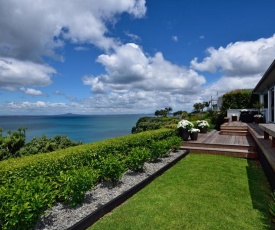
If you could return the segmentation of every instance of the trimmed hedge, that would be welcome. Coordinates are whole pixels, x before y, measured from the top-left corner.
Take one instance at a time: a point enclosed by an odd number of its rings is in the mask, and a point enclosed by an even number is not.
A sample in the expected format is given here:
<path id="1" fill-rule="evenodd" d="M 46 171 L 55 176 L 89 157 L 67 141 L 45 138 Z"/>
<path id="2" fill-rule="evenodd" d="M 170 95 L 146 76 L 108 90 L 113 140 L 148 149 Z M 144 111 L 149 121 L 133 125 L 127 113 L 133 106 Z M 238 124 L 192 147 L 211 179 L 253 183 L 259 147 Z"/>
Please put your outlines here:
<path id="1" fill-rule="evenodd" d="M 49 153 L 40 154 L 14 159 L 10 159 L 0 162 L 0 223 L 1 229 L 28 229 L 33 227 L 39 218 L 47 208 L 51 207 L 55 202 L 62 201 L 67 203 L 68 205 L 75 206 L 83 201 L 85 192 L 92 188 L 94 185 L 103 180 L 107 180 L 112 183 L 116 184 L 127 169 L 138 171 L 142 170 L 145 161 L 151 161 L 166 155 L 168 150 L 172 148 L 174 145 L 179 146 L 182 139 L 176 136 L 176 130 L 166 129 L 161 129 L 107 140 L 74 147 Z"/>

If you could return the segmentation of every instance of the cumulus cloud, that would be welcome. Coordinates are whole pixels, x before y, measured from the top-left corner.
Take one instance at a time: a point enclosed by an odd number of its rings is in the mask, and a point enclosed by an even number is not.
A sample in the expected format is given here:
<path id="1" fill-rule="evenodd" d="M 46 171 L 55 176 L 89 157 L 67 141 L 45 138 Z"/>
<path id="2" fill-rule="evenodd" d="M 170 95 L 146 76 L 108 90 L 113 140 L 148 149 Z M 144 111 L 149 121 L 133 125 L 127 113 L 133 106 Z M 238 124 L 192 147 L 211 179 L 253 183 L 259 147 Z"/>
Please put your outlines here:
<path id="1" fill-rule="evenodd" d="M 73 0 L 61 1 L 50 0 L 33 2 L 32 0 L 16 0 L 12 1 L 0 1 L 0 29 L 1 33 L 0 40 L 0 66 L 1 70 L 0 75 L 0 83 L 3 89 L 15 89 L 19 86 L 29 85 L 30 86 L 44 86 L 50 84 L 51 81 L 50 76 L 55 73 L 54 69 L 41 63 L 45 62 L 42 57 L 50 57 L 62 61 L 63 57 L 57 53 L 57 49 L 64 46 L 66 41 L 78 44 L 92 44 L 104 50 L 107 50 L 115 47 L 119 44 L 117 40 L 108 36 L 108 30 L 107 25 L 111 23 L 115 24 L 118 14 L 127 13 L 136 18 L 142 17 L 146 14 L 145 0 L 81 0 L 77 1 Z M 82 50 L 86 47 L 77 46 L 75 50 Z"/>
<path id="2" fill-rule="evenodd" d="M 10 58 L 0 58 L 0 82 L 1 88 L 5 89 L 6 88 L 15 90 L 17 87 L 29 85 L 30 86 L 46 86 L 52 83 L 51 76 L 56 73 L 55 69 L 47 65 L 34 63 L 29 61 L 21 61 L 16 59 Z"/>
<path id="3" fill-rule="evenodd" d="M 155 91 L 153 90 L 163 91 L 171 93 L 175 93 L 188 94 L 196 91 L 199 87 L 205 83 L 205 78 L 194 71 L 181 66 L 176 65 L 164 59 L 162 53 L 158 52 L 153 57 L 145 55 L 141 48 L 137 44 L 129 43 L 117 48 L 114 53 L 100 55 L 97 60 L 100 63 L 104 66 L 107 73 L 107 75 L 93 76 L 85 76 L 82 82 L 86 85 L 92 85 L 92 92 L 101 92 L 108 90 L 112 90 L 117 92 L 140 91 L 140 90 L 147 91 Z"/>
<path id="4" fill-rule="evenodd" d="M 24 93 L 29 95 L 38 96 L 43 95 L 43 93 L 41 91 L 30 88 L 27 88 L 27 89 L 23 87 L 21 87 L 20 90 L 24 92 Z"/>
<path id="5" fill-rule="evenodd" d="M 213 75 L 218 79 L 213 83 L 208 85 L 202 89 L 204 95 L 209 98 L 214 92 L 218 92 L 219 95 L 235 89 L 253 89 L 256 85 L 274 59 L 275 47 L 275 34 L 271 38 L 262 38 L 255 41 L 241 41 L 229 44 L 225 47 L 220 47 L 217 49 L 210 47 L 207 51 L 207 56 L 200 63 L 196 57 L 191 62 L 191 68 L 200 71 L 213 73 Z"/>
<path id="6" fill-rule="evenodd" d="M 242 76 L 246 76 L 250 77 L 252 75 L 259 74 L 266 70 L 273 60 L 275 51 L 275 33 L 272 37 L 268 38 L 262 38 L 255 41 L 242 41 L 228 44 L 226 47 L 220 47 L 216 50 L 214 47 L 210 47 L 207 51 L 207 57 L 200 62 L 195 57 L 191 62 L 191 67 L 197 70 L 202 71 L 206 71 L 214 73 L 218 71 L 226 76 L 237 77 Z"/>
<path id="7" fill-rule="evenodd" d="M 47 0 L 45 3 L 37 2 L 34 4 L 32 0 L 16 0 L 12 1 L 0 1 L 0 27 L 1 31 L 0 42 L 0 56 L 6 56 L 37 61 L 43 55 L 54 56 L 54 48 L 59 47 L 63 45 L 63 38 L 76 43 L 79 42 L 86 42 L 97 46 L 104 49 L 108 49 L 115 45 L 114 39 L 106 36 L 108 30 L 106 26 L 106 22 L 114 22 L 117 14 L 128 13 L 138 18 L 142 17 L 146 13 L 145 0 L 104 0 L 98 1 L 82 0 L 76 1 L 72 0 L 64 1 Z"/>

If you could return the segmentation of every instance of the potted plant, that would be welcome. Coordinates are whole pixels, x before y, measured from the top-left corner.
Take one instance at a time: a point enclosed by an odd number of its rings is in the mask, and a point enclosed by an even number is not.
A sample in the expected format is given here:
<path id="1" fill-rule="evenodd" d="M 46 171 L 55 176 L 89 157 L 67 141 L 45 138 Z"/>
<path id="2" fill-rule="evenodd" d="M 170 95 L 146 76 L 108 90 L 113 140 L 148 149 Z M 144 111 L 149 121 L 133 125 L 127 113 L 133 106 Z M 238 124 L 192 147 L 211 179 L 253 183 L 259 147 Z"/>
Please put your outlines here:
<path id="1" fill-rule="evenodd" d="M 259 102 L 257 102 L 253 105 L 254 107 L 254 108 L 258 110 L 258 114 L 260 114 L 260 110 L 264 107 L 264 104 Z"/>
<path id="2" fill-rule="evenodd" d="M 264 104 L 259 102 L 256 102 L 254 105 L 254 106 L 256 110 L 257 108 L 258 114 L 254 115 L 254 122 L 258 124 L 259 123 L 263 122 L 263 116 L 260 112 L 260 111 L 264 106 Z"/>
<path id="3" fill-rule="evenodd" d="M 236 114 L 232 114 L 232 121 L 237 121 L 237 115 Z"/>
<path id="4" fill-rule="evenodd" d="M 205 120 L 197 120 L 196 123 L 197 121 L 197 126 L 200 130 L 201 133 L 206 133 L 209 126 L 209 123 Z"/>
<path id="5" fill-rule="evenodd" d="M 179 121 L 177 126 L 179 133 L 179 134 L 185 142 L 186 141 L 187 141 L 189 137 L 189 130 L 193 128 L 194 127 L 193 123 L 187 120 L 183 120 L 185 119 L 181 120 L 180 123 Z"/>
<path id="6" fill-rule="evenodd" d="M 192 128 L 188 131 L 190 132 L 190 136 L 191 140 L 197 140 L 198 136 L 198 134 L 200 131 L 200 129 Z"/>
<path id="7" fill-rule="evenodd" d="M 254 121 L 257 125 L 258 124 L 263 122 L 263 115 L 261 114 L 258 114 L 254 115 Z"/>

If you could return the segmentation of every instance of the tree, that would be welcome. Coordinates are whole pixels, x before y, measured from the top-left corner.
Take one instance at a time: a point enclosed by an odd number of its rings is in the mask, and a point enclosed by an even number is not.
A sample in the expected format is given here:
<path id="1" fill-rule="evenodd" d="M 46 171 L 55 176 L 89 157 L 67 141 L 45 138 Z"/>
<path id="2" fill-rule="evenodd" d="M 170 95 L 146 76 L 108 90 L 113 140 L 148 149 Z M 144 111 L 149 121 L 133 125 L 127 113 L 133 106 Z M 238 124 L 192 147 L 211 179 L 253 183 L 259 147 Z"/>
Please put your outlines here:
<path id="1" fill-rule="evenodd" d="M 18 151 L 25 145 L 26 133 L 26 128 L 18 128 L 17 131 L 7 131 L 7 136 L 3 137 L 5 136 L 2 135 L 3 129 L 0 129 L 0 160 L 2 160 L 6 159 L 10 157 L 14 157 L 18 155 Z"/>
<path id="2" fill-rule="evenodd" d="M 203 103 L 204 107 L 208 108 L 210 105 L 210 101 L 208 102 L 209 101 L 204 101 Z"/>
<path id="3" fill-rule="evenodd" d="M 155 116 L 160 116 L 160 111 L 158 110 L 155 111 Z"/>
<path id="4" fill-rule="evenodd" d="M 242 89 L 243 90 L 238 89 L 240 90 L 234 90 L 227 93 L 222 96 L 222 104 L 221 109 L 222 111 L 226 111 L 230 108 L 231 109 L 242 109 L 253 108 L 255 103 L 259 101 L 258 95 L 252 93 L 252 90 Z"/>
<path id="5" fill-rule="evenodd" d="M 193 106 L 195 112 L 199 113 L 201 109 L 202 105 L 202 103 L 195 103 Z"/>
<path id="6" fill-rule="evenodd" d="M 181 111 L 174 112 L 173 115 L 174 116 L 180 116 L 181 115 L 183 111 L 179 110 Z"/>
<path id="7" fill-rule="evenodd" d="M 165 109 L 168 115 L 169 115 L 169 111 L 170 112 L 173 110 L 172 107 L 166 107 Z"/>

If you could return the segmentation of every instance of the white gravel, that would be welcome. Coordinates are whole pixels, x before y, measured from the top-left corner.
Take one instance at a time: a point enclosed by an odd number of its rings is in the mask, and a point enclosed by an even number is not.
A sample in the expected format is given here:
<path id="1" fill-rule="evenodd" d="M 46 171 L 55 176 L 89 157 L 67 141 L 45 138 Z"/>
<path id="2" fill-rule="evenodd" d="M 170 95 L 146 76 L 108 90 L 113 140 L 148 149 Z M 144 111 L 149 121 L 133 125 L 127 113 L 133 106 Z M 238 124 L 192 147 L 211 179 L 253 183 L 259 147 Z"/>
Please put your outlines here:
<path id="1" fill-rule="evenodd" d="M 140 173 L 135 173 L 131 171 L 128 171 L 124 174 L 119 183 L 117 187 L 110 187 L 107 183 L 103 183 L 99 184 L 90 191 L 85 194 L 85 199 L 83 203 L 75 207 L 69 207 L 62 203 L 58 203 L 52 207 L 52 209 L 46 211 L 45 215 L 41 218 L 33 230 L 59 230 L 66 229 L 72 226 L 87 216 L 92 212 L 96 210 L 100 207 L 123 193 L 148 177 L 172 161 L 179 156 L 185 153 L 185 150 L 179 150 L 176 152 L 170 152 L 168 157 L 162 158 L 156 163 L 145 163 L 145 168 L 144 172 Z"/>

